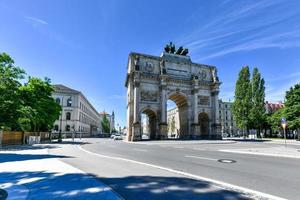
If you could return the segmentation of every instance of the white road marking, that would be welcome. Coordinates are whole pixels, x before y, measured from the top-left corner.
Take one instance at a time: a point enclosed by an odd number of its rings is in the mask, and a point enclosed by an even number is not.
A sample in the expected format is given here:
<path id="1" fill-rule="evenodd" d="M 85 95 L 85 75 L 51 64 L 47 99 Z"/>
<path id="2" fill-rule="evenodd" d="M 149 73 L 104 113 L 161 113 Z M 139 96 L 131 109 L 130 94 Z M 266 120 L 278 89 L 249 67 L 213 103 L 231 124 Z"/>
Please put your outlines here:
<path id="1" fill-rule="evenodd" d="M 244 154 L 256 155 L 267 156 L 278 157 L 293 158 L 300 159 L 300 156 L 295 155 L 291 155 L 277 154 L 268 153 L 254 152 L 245 151 L 235 150 L 218 150 L 221 152 L 233 153 Z"/>
<path id="2" fill-rule="evenodd" d="M 132 163 L 146 166 L 170 172 L 182 175 L 188 177 L 193 178 L 197 180 L 211 182 L 224 189 L 232 190 L 246 194 L 255 195 L 254 199 L 257 198 L 263 197 L 264 198 L 278 200 L 285 200 L 287 199 L 283 198 L 269 194 L 253 190 L 243 187 L 224 182 L 217 180 L 209 178 L 207 178 L 193 174 L 173 169 L 156 165 L 142 162 L 124 158 L 118 157 L 109 156 L 101 154 L 94 153 L 84 149 L 80 146 L 78 146 L 79 149 L 89 154 L 104 158 L 128 162 Z"/>
<path id="3" fill-rule="evenodd" d="M 133 148 L 132 150 L 136 151 L 147 152 L 149 150 L 143 149 Z"/>
<path id="4" fill-rule="evenodd" d="M 218 161 L 218 159 L 216 159 L 204 157 L 195 156 L 185 155 L 185 157 L 190 158 L 203 159 L 207 160 Z"/>
<path id="5" fill-rule="evenodd" d="M 193 150 L 205 151 L 209 149 L 197 148 L 193 148 Z"/>

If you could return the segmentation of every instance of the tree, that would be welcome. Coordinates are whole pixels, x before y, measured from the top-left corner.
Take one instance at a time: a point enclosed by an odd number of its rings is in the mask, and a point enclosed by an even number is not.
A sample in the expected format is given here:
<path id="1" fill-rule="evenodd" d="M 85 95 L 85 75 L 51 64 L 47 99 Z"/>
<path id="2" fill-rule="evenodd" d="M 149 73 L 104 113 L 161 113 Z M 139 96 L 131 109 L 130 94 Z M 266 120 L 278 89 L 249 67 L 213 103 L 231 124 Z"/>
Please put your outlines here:
<path id="1" fill-rule="evenodd" d="M 15 66 L 13 59 L 3 52 L 0 56 L 0 128 L 3 128 L 11 130 L 34 131 L 47 131 L 51 129 L 54 122 L 59 116 L 61 109 L 60 105 L 56 103 L 52 97 L 52 93 L 54 90 L 50 83 L 50 79 L 46 78 L 44 80 L 37 78 L 33 78 L 29 77 L 28 82 L 23 85 L 19 81 L 25 77 L 25 71 L 20 68 Z"/>
<path id="2" fill-rule="evenodd" d="M 293 87 L 291 87 L 289 91 L 286 92 L 286 94 L 285 99 L 286 97 L 285 106 L 285 112 L 284 114 L 287 120 L 289 129 L 293 129 L 298 131 L 298 136 L 300 140 L 299 134 L 300 136 L 300 82 Z"/>
<path id="3" fill-rule="evenodd" d="M 110 123 L 105 114 L 104 114 L 103 118 L 101 122 L 102 128 L 105 133 L 109 133 L 110 131 Z"/>
<path id="4" fill-rule="evenodd" d="M 21 84 L 19 80 L 24 78 L 25 71 L 14 65 L 14 60 L 10 56 L 3 52 L 0 56 L 0 128 L 15 130 L 19 128 L 16 122 L 18 120 L 20 113 L 19 114 L 20 106 L 20 101 L 21 99 L 19 95 L 19 88 Z"/>
<path id="5" fill-rule="evenodd" d="M 50 79 L 46 78 L 43 80 L 38 78 L 34 78 L 30 77 L 28 81 L 25 85 L 20 87 L 20 92 L 22 99 L 23 108 L 21 110 L 23 114 L 19 121 L 24 122 L 28 122 L 28 119 L 30 119 L 31 129 L 33 131 L 46 131 L 51 130 L 53 124 L 60 114 L 61 108 L 59 104 L 55 102 L 51 95 L 54 89 L 50 83 Z"/>
<path id="6" fill-rule="evenodd" d="M 265 82 L 257 68 L 254 68 L 251 83 L 251 94 L 252 96 L 251 107 L 249 115 L 249 123 L 250 127 L 248 128 L 252 128 L 260 131 L 261 130 L 266 118 L 265 109 L 265 85 L 264 87 Z"/>
<path id="7" fill-rule="evenodd" d="M 267 121 L 268 123 L 271 127 L 272 131 L 280 131 L 281 125 L 281 118 L 283 118 L 285 114 L 285 110 L 286 108 L 284 107 L 282 108 L 281 108 L 267 117 Z"/>
<path id="8" fill-rule="evenodd" d="M 244 130 L 244 129 L 248 130 L 250 121 L 249 114 L 251 109 L 252 103 L 252 97 L 251 92 L 252 94 L 252 89 L 250 80 L 250 76 L 249 67 L 247 66 L 243 67 L 239 73 L 237 83 L 236 81 L 235 94 L 235 100 L 233 103 L 233 115 L 235 120 L 238 127 L 239 128 Z"/>

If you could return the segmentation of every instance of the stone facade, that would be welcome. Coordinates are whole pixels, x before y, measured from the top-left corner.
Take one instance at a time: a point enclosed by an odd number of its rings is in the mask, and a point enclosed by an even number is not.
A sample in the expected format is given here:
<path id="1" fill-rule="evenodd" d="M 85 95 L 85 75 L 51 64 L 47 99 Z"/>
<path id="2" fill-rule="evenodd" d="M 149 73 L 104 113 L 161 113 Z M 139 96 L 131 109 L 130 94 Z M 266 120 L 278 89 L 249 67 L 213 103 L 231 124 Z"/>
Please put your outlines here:
<path id="1" fill-rule="evenodd" d="M 64 133 L 73 132 L 89 134 L 98 133 L 101 131 L 100 115 L 83 94 L 79 91 L 70 88 L 63 85 L 54 85 L 55 90 L 52 95 L 56 102 L 62 106 L 62 112 L 58 120 L 55 121 L 54 126 L 54 132 L 59 132 L 60 130 Z"/>
<path id="2" fill-rule="evenodd" d="M 234 120 L 231 108 L 233 103 L 231 102 L 224 102 L 221 100 L 219 100 L 219 118 L 221 125 L 221 129 L 223 136 L 231 137 L 236 135 L 237 133 L 238 135 L 238 129 Z"/>
<path id="3" fill-rule="evenodd" d="M 127 140 L 132 141 L 141 140 L 141 114 L 144 113 L 149 117 L 150 135 L 150 139 L 167 139 L 167 100 L 169 99 L 175 102 L 178 108 L 180 125 L 179 134 L 181 138 L 197 138 L 220 139 L 221 135 L 219 116 L 218 96 L 220 83 L 218 79 L 216 67 L 202 64 L 193 63 L 189 56 L 176 55 L 164 52 L 161 56 L 154 56 L 137 53 L 130 53 L 128 61 L 126 82 L 127 92 Z"/>

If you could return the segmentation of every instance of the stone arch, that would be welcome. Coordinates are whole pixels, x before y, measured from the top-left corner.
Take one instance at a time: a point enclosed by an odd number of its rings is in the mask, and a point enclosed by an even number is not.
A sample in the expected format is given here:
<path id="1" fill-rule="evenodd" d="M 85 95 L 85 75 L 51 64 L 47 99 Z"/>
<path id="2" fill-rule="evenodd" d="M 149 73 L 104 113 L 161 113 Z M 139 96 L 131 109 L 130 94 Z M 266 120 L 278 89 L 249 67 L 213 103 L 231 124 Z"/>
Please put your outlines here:
<path id="1" fill-rule="evenodd" d="M 200 114 L 199 112 L 198 119 L 200 127 L 200 134 L 201 138 L 208 138 L 209 134 L 209 117 L 207 113 L 203 112 L 201 112 Z"/>
<path id="2" fill-rule="evenodd" d="M 179 123 L 178 138 L 182 138 L 187 137 L 189 133 L 189 128 L 188 130 L 189 124 L 188 118 L 189 120 L 188 113 L 188 106 L 189 104 L 187 95 L 179 91 L 175 91 L 168 94 L 167 100 L 172 100 L 176 105 L 178 110 L 179 118 Z"/>
<path id="3" fill-rule="evenodd" d="M 148 122 L 146 122 L 147 127 L 143 127 L 143 123 L 141 123 L 141 136 L 143 135 L 143 131 L 145 131 L 145 129 L 148 129 L 149 135 L 149 139 L 154 140 L 152 139 L 157 139 L 157 112 L 153 109 L 149 107 L 146 107 L 142 109 L 140 113 L 140 117 L 143 114 L 147 115 L 147 118 Z"/>

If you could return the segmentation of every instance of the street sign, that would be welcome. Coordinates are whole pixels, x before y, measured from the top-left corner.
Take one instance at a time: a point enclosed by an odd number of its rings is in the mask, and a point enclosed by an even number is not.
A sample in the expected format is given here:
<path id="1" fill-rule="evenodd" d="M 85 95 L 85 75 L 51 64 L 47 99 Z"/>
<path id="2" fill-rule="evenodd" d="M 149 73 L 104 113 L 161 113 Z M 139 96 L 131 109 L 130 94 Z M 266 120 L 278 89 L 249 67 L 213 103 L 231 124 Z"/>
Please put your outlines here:
<path id="1" fill-rule="evenodd" d="M 281 124 L 286 124 L 286 118 L 281 118 Z"/>
<path id="2" fill-rule="evenodd" d="M 284 133 L 285 145 L 285 149 L 287 147 L 286 140 L 286 131 L 285 131 L 287 124 L 286 118 L 281 118 L 281 125 L 283 129 Z"/>

